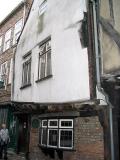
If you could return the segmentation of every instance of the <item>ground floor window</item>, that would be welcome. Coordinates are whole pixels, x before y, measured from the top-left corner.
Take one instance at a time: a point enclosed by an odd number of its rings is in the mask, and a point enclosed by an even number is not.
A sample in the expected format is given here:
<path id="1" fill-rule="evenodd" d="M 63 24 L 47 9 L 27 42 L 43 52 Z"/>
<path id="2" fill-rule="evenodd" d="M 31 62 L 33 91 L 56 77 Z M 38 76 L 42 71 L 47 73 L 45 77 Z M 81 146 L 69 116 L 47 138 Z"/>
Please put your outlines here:
<path id="1" fill-rule="evenodd" d="M 73 119 L 43 119 L 45 120 L 41 120 L 40 125 L 40 131 L 39 142 L 41 146 L 53 148 L 69 149 L 73 149 Z"/>

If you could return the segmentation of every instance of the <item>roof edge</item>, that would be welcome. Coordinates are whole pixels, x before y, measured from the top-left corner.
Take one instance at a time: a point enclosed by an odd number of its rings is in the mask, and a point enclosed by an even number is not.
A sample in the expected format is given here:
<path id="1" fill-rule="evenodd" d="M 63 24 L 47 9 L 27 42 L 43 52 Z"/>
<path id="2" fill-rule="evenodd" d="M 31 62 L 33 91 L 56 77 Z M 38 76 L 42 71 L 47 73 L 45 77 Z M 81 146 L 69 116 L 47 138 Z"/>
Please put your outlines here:
<path id="1" fill-rule="evenodd" d="M 23 7 L 21 6 L 25 4 L 24 3 L 26 2 L 22 1 L 8 14 L 0 23 L 0 26 L 6 22 L 10 17 L 11 16 L 21 7 Z"/>

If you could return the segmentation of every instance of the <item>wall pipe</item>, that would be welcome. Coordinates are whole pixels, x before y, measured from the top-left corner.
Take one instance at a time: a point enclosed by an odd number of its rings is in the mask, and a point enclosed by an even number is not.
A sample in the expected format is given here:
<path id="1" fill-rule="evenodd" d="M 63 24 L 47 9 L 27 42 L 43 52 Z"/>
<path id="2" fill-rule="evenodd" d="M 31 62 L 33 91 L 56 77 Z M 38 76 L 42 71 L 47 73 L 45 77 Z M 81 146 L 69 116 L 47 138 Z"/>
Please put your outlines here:
<path id="1" fill-rule="evenodd" d="M 99 57 L 100 59 L 99 52 L 98 37 L 97 22 L 97 17 L 96 8 L 96 4 L 95 0 L 92 0 L 93 6 L 93 14 L 94 28 L 94 32 L 95 48 L 96 64 L 96 71 L 97 85 L 98 91 L 100 91 L 105 97 L 107 105 L 108 103 L 109 111 L 109 115 L 110 131 L 110 142 L 111 156 L 111 160 L 114 160 L 115 159 L 114 154 L 114 144 L 113 129 L 113 112 L 112 114 L 113 105 L 110 103 L 108 95 L 107 95 L 101 85 L 100 72 L 100 62 Z"/>

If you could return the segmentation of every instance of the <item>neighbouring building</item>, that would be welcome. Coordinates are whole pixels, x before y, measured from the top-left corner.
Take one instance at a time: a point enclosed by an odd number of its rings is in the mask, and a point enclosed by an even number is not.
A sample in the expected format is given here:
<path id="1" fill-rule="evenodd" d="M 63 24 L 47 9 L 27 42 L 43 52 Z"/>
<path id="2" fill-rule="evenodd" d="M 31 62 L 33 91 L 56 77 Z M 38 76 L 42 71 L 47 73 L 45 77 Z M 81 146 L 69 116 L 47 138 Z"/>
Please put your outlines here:
<path id="1" fill-rule="evenodd" d="M 94 1 L 77 0 L 73 1 L 67 0 L 62 1 L 58 0 L 34 0 L 29 16 L 19 39 L 14 60 L 14 66 L 12 94 L 12 99 L 14 107 L 16 110 L 16 115 L 19 120 L 20 124 L 18 127 L 19 143 L 20 150 L 29 153 L 29 159 L 50 160 L 50 159 L 89 160 L 104 160 L 104 119 L 102 118 L 103 110 L 107 106 L 105 102 L 104 97 L 98 90 L 97 86 L 96 71 L 95 40 L 96 5 Z"/>
<path id="2" fill-rule="evenodd" d="M 7 17 L 0 22 L 0 127 L 2 123 L 6 123 L 9 129 L 10 133 L 10 137 L 11 141 L 9 146 L 12 150 L 16 150 L 17 144 L 17 122 L 15 117 L 13 114 L 14 109 L 11 103 L 11 88 L 13 69 L 13 61 L 14 53 L 16 48 L 17 40 L 20 35 L 25 21 L 29 11 L 30 7 L 31 1 L 23 1 L 19 3 L 17 7 L 12 10 Z"/>
<path id="3" fill-rule="evenodd" d="M 120 18 L 119 14 L 120 6 L 120 1 L 118 0 L 102 0 L 97 3 L 98 15 L 98 33 L 99 39 L 99 54 L 101 70 L 100 72 L 101 76 L 101 84 L 106 94 L 109 101 L 109 107 L 107 108 L 104 116 L 106 117 L 106 122 L 104 126 L 105 130 L 105 151 L 106 159 L 111 160 L 116 159 L 114 160 L 119 160 L 120 158 Z M 110 132 L 110 129 L 113 129 L 113 132 Z M 111 111 L 110 112 L 110 107 L 112 107 Z M 112 148 L 109 147 L 111 146 Z"/>

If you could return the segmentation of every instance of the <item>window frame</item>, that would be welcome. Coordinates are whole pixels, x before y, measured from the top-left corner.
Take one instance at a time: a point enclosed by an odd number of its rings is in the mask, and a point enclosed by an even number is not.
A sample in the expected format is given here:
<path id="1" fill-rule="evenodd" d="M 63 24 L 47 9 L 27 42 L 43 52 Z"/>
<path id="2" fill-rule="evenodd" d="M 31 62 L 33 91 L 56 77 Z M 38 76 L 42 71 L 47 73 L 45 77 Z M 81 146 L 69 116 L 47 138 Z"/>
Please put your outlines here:
<path id="1" fill-rule="evenodd" d="M 0 39 L 0 43 L 1 41 L 0 46 L 0 53 L 2 53 L 3 49 L 3 36 L 1 34 Z"/>
<path id="2" fill-rule="evenodd" d="M 20 35 L 23 27 L 23 18 L 20 19 L 15 23 L 15 25 L 14 25 L 13 45 L 15 45 L 17 43 L 17 40 Z M 21 22 L 21 26 L 22 26 L 20 30 L 16 31 L 16 27 L 20 21 Z M 17 37 L 18 36 L 18 37 Z M 16 37 L 17 37 L 17 38 Z"/>
<path id="3" fill-rule="evenodd" d="M 60 119 L 59 128 L 73 128 L 73 120 L 71 119 Z M 72 122 L 72 126 L 61 126 L 61 122 L 64 121 L 66 121 L 64 122 L 71 121 Z"/>
<path id="4" fill-rule="evenodd" d="M 69 119 L 65 118 L 67 119 L 61 119 L 57 118 L 53 119 L 49 118 L 50 119 L 41 119 L 41 127 L 39 128 L 40 134 L 38 135 L 40 135 L 39 139 L 40 139 L 39 143 L 40 141 L 40 146 L 43 147 L 56 149 L 73 150 L 74 148 L 74 120 L 73 118 Z M 62 130 L 67 131 L 72 131 L 72 140 L 71 144 L 72 142 L 72 147 L 64 147 L 60 146 L 60 138 L 61 138 L 60 134 Z M 50 145 L 49 144 L 49 134 L 50 130 L 56 130 L 57 132 L 57 144 L 56 146 Z M 63 121 L 72 121 L 72 125 L 70 128 L 69 126 L 65 128 L 66 127 L 60 127 L 60 120 Z M 47 135 L 45 135 L 47 139 L 46 144 L 47 145 L 43 144 L 42 143 L 43 133 L 43 129 L 47 129 L 46 130 Z M 57 121 L 58 125 L 57 123 L 57 126 L 50 126 L 50 122 L 53 121 Z M 44 121 L 47 121 L 47 125 L 45 127 L 43 124 Z"/>
<path id="5" fill-rule="evenodd" d="M 48 120 L 42 120 L 42 128 L 47 128 L 47 125 L 45 126 L 44 127 L 43 122 L 47 121 L 48 124 Z"/>
<path id="6" fill-rule="evenodd" d="M 58 128 L 58 119 L 49 119 L 48 122 L 48 128 Z M 50 126 L 50 122 L 53 121 L 57 121 L 57 126 Z"/>
<path id="7" fill-rule="evenodd" d="M 3 50 L 4 52 L 10 48 L 11 46 L 11 42 L 12 32 L 12 28 L 10 28 L 6 31 L 4 39 L 4 45 Z M 9 38 L 6 38 L 6 37 L 9 32 L 10 32 L 10 34 Z M 7 43 L 9 42 L 9 47 L 7 47 Z M 7 40 L 6 41 L 6 39 L 7 39 Z"/>
<path id="8" fill-rule="evenodd" d="M 59 143 L 59 148 L 68 149 L 66 148 L 70 149 L 73 149 L 73 134 L 74 136 L 73 132 L 73 128 L 70 129 L 66 128 L 60 128 L 59 131 L 59 141 L 58 145 Z M 60 137 L 61 139 L 60 134 L 61 136 L 60 132 L 62 131 L 72 131 L 72 147 L 61 147 L 60 144 Z"/>
<path id="9" fill-rule="evenodd" d="M 38 80 L 35 82 L 38 82 L 48 78 L 52 77 L 52 69 L 51 54 L 51 38 L 49 35 L 49 37 L 42 41 L 39 45 L 39 51 L 40 49 L 39 53 L 38 66 Z M 44 66 L 45 64 L 44 69 L 44 76 L 41 77 L 41 71 L 42 73 L 41 64 L 42 64 L 41 61 L 43 56 L 45 56 L 45 61 Z M 46 51 L 42 53 L 40 52 L 42 52 L 41 49 L 41 48 L 44 44 L 46 49 L 46 47 L 48 42 L 50 42 L 50 49 L 49 49 Z M 50 71 L 49 75 L 47 72 L 48 70 L 47 71 L 48 63 L 48 58 L 47 60 L 48 56 L 47 58 L 48 54 L 50 54 Z"/>
<path id="10" fill-rule="evenodd" d="M 27 88 L 25 87 L 31 86 L 31 71 L 32 59 L 31 52 L 28 52 L 27 54 L 23 56 L 22 70 L 22 84 L 20 89 Z M 25 81 L 25 74 L 27 74 L 26 77 L 28 78 L 26 82 Z M 27 65 L 27 68 L 27 73 L 24 72 L 26 72 L 25 69 Z M 28 68 L 29 68 L 29 72 L 28 73 Z M 30 67 L 28 67 L 29 66 L 30 64 Z"/>
<path id="11" fill-rule="evenodd" d="M 0 78 L 3 83 L 3 87 L 5 87 L 8 83 L 8 61 L 3 62 L 0 66 L 0 75 L 1 77 Z M 4 70 L 4 74 L 3 72 Z"/>
<path id="12" fill-rule="evenodd" d="M 47 9 L 47 0 L 44 0 L 39 6 L 39 16 L 43 15 L 46 11 Z"/>
<path id="13" fill-rule="evenodd" d="M 49 144 L 49 131 L 54 130 L 58 132 L 60 131 L 56 128 L 48 128 L 47 135 L 47 146 L 51 148 L 58 148 L 58 143 L 56 146 L 50 145 Z M 58 139 L 58 134 L 60 133 L 57 133 L 57 137 Z"/>

